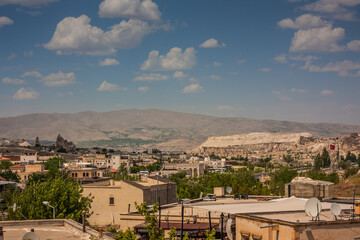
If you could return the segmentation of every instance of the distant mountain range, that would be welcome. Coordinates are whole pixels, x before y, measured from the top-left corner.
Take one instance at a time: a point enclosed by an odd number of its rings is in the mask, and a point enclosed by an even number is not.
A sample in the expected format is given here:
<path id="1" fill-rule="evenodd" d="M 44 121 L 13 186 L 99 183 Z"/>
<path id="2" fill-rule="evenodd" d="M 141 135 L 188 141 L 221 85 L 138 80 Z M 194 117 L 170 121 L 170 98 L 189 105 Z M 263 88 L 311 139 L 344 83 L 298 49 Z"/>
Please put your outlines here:
<path id="1" fill-rule="evenodd" d="M 269 120 L 259 120 L 237 117 L 218 117 L 153 109 L 147 110 L 124 110 L 100 113 L 96 112 L 86 112 L 59 114 L 55 113 L 31 114 L 13 117 L 0 118 L 0 137 L 17 138 L 32 140 L 38 135 L 41 141 L 55 141 L 59 133 L 66 139 L 75 142 L 77 146 L 88 147 L 95 146 L 119 149 L 132 149 L 157 148 L 165 150 L 189 150 L 199 145 L 211 136 L 223 136 L 246 133 L 257 132 L 291 132 L 295 133 L 308 132 L 317 137 L 330 137 L 347 135 L 354 132 L 360 132 L 360 126 L 328 123 L 305 123 Z"/>

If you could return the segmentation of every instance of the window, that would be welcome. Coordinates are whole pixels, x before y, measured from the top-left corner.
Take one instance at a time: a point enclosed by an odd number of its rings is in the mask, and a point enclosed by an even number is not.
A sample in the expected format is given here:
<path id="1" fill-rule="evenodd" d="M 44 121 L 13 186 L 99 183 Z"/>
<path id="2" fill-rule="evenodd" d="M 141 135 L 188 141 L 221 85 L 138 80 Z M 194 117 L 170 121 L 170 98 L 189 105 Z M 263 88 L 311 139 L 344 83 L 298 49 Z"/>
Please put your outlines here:
<path id="1" fill-rule="evenodd" d="M 87 178 L 89 175 L 88 171 L 86 174 Z"/>
<path id="2" fill-rule="evenodd" d="M 114 205 L 114 197 L 110 197 L 109 200 L 109 205 Z"/>
<path id="3" fill-rule="evenodd" d="M 83 173 L 83 177 L 85 177 L 85 173 Z"/>

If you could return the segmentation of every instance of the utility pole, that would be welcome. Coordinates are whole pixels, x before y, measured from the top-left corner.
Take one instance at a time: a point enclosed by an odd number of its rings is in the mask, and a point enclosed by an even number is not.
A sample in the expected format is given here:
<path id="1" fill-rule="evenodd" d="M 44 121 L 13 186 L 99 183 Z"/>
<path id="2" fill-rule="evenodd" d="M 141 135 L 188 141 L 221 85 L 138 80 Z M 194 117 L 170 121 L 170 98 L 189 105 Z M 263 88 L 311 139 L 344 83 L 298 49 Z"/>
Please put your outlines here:
<path id="1" fill-rule="evenodd" d="M 224 230 L 223 227 L 223 223 L 224 215 L 222 212 L 220 216 L 221 218 L 221 240 L 224 240 L 224 236 L 223 231 Z"/>
<path id="2" fill-rule="evenodd" d="M 184 239 L 183 238 L 183 229 L 184 215 L 184 209 L 183 202 L 182 200 L 181 213 L 181 235 L 180 240 Z"/>

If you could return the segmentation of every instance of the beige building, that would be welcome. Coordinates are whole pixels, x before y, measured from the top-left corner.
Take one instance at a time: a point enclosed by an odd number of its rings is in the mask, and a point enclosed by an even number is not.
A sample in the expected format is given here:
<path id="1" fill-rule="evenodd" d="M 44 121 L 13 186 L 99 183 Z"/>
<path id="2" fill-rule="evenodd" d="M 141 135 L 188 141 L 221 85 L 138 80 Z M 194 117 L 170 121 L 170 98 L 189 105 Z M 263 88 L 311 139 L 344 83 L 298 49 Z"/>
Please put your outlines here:
<path id="1" fill-rule="evenodd" d="M 44 174 L 48 171 L 44 168 L 45 166 L 41 164 L 36 164 L 22 165 L 18 164 L 10 167 L 10 170 L 18 174 L 20 178 L 20 182 L 24 183 L 25 182 L 28 180 L 29 176 L 30 175 L 34 173 L 39 174 Z"/>
<path id="2" fill-rule="evenodd" d="M 313 180 L 309 178 L 302 177 L 298 177 L 294 179 L 293 178 L 292 182 L 285 184 L 285 197 L 289 197 L 293 196 L 301 198 L 314 198 L 312 197 L 321 198 L 329 198 L 333 197 L 334 193 L 334 183 L 325 181 L 317 180 Z"/>
<path id="3" fill-rule="evenodd" d="M 176 191 L 176 183 L 170 181 L 165 178 L 157 176 L 142 177 L 142 181 L 136 182 L 126 180 L 116 181 L 112 180 L 90 184 L 83 185 L 83 195 L 87 197 L 90 193 L 94 198 L 91 207 L 92 214 L 88 221 L 92 226 L 116 225 L 121 227 L 120 218 L 120 214 L 130 212 L 136 210 L 135 202 L 140 203 L 145 202 L 149 205 L 154 204 L 159 198 L 161 204 L 167 204 L 177 202 Z"/>
<path id="4" fill-rule="evenodd" d="M 69 175 L 75 179 L 85 181 L 90 181 L 94 179 L 102 178 L 106 177 L 107 174 L 110 173 L 109 169 L 105 168 L 98 168 L 94 167 L 91 163 L 84 162 L 76 163 L 78 162 L 73 162 L 68 164 L 64 164 L 65 168 L 69 170 Z"/>
<path id="5" fill-rule="evenodd" d="M 184 172 L 191 177 L 196 177 L 204 174 L 205 166 L 203 163 L 166 163 L 161 171 L 161 175 L 170 175 L 177 172 Z"/>
<path id="6" fill-rule="evenodd" d="M 252 214 L 236 215 L 236 240 L 275 240 L 279 239 L 294 240 L 334 240 L 350 240 L 359 239 L 360 235 L 360 219 L 351 220 L 350 218 L 343 218 L 335 221 L 333 214 L 328 210 L 320 213 L 320 221 L 312 221 L 312 218 L 307 216 L 304 211 L 276 212 Z"/>

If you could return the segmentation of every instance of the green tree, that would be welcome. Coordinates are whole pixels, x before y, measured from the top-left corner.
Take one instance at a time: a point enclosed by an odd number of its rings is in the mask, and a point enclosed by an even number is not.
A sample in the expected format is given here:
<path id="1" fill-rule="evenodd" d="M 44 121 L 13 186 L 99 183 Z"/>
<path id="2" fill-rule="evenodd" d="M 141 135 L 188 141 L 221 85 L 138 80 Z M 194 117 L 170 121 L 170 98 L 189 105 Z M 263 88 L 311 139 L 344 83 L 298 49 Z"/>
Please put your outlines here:
<path id="1" fill-rule="evenodd" d="M 136 237 L 136 233 L 134 231 L 129 228 L 124 232 L 120 230 L 118 234 L 115 236 L 115 240 L 134 240 L 138 239 Z"/>
<path id="2" fill-rule="evenodd" d="M 213 229 L 212 227 L 211 232 L 208 230 L 206 230 L 206 239 L 209 240 L 216 240 L 216 236 L 215 238 L 216 232 L 214 228 Z"/>
<path id="3" fill-rule="evenodd" d="M 323 150 L 321 156 L 322 163 L 322 167 L 325 168 L 330 166 L 331 162 L 330 156 L 327 150 L 325 149 L 327 148 L 323 148 Z"/>
<path id="4" fill-rule="evenodd" d="M 323 171 L 322 170 L 313 168 L 313 169 L 307 172 L 306 175 L 308 177 L 314 180 L 320 180 L 332 182 L 336 184 L 339 182 L 339 175 L 335 172 L 334 172 L 327 174 Z"/>
<path id="5" fill-rule="evenodd" d="M 287 154 L 289 155 L 283 155 L 283 159 L 288 165 L 294 161 L 294 159 L 291 155 Z"/>
<path id="6" fill-rule="evenodd" d="M 358 173 L 359 169 L 358 167 L 350 167 L 346 169 L 344 176 L 344 178 L 347 178 Z"/>
<path id="7" fill-rule="evenodd" d="M 15 203 L 22 208 L 15 212 L 9 209 L 9 219 L 13 220 L 18 219 L 23 219 L 23 215 L 28 219 L 45 219 L 52 218 L 52 209 L 44 205 L 42 201 L 48 201 L 50 205 L 55 208 L 56 218 L 60 219 L 67 218 L 80 222 L 82 218 L 82 211 L 85 211 L 88 217 L 91 215 L 90 210 L 92 200 L 91 196 L 82 196 L 83 189 L 80 184 L 67 176 L 58 172 L 53 178 L 49 178 L 44 182 L 33 182 L 23 191 L 16 190 L 12 193 L 8 203 L 11 207 Z"/>
<path id="8" fill-rule="evenodd" d="M 345 160 L 353 162 L 356 162 L 357 160 L 356 155 L 355 154 L 350 152 L 351 151 L 348 151 L 346 156 L 345 159 Z"/>
<path id="9" fill-rule="evenodd" d="M 135 204 L 139 214 L 145 217 L 145 222 L 148 225 L 144 228 L 148 231 L 148 234 L 149 240 L 163 240 L 165 239 L 163 230 L 162 229 L 157 227 L 157 222 L 155 214 L 158 210 L 158 203 L 154 204 L 152 209 L 150 212 L 148 209 L 147 204 L 148 203 L 144 202 L 139 205 L 135 202 Z"/>
<path id="10" fill-rule="evenodd" d="M 0 176 L 4 178 L 9 181 L 19 182 L 20 180 L 20 178 L 18 174 L 14 172 L 9 169 L 4 170 L 0 171 Z"/>
<path id="11" fill-rule="evenodd" d="M 269 174 L 271 179 L 269 183 L 270 187 L 272 193 L 277 194 L 284 194 L 284 188 L 285 184 L 291 182 L 291 180 L 297 176 L 297 172 L 296 170 L 292 170 L 287 167 L 283 167 L 279 169 L 279 170 Z"/>
<path id="12" fill-rule="evenodd" d="M 320 153 L 318 153 L 315 158 L 314 161 L 314 167 L 316 170 L 320 170 L 322 166 L 322 161 Z"/>
<path id="13" fill-rule="evenodd" d="M 44 165 L 46 170 L 50 170 L 59 169 L 62 164 L 63 164 L 67 161 L 63 158 L 57 157 L 51 157 L 53 158 L 49 158 L 45 163 L 44 161 Z"/>
<path id="14" fill-rule="evenodd" d="M 10 161 L 1 161 L 0 166 L 0 170 L 5 170 L 9 169 L 9 167 L 13 165 Z"/>

